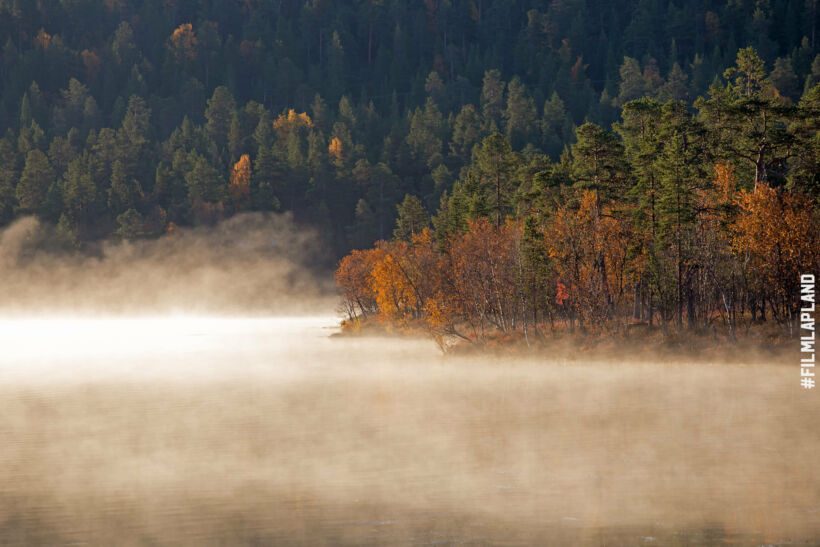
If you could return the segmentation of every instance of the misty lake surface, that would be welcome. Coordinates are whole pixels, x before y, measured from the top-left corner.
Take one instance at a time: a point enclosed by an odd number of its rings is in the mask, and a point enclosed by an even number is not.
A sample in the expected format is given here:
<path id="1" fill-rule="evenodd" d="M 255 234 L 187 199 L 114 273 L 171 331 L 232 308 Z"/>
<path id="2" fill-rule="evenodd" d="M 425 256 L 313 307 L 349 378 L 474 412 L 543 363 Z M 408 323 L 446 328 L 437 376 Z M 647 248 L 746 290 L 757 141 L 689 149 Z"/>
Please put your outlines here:
<path id="1" fill-rule="evenodd" d="M 818 471 L 820 394 L 800 389 L 796 363 L 755 365 L 595 362 L 571 360 L 442 357 L 432 341 L 396 338 L 336 337 L 336 316 L 287 318 L 172 317 L 110 318 L 21 318 L 0 320 L 0 544 L 223 544 L 517 544 L 566 545 L 817 544 L 820 540 L 820 475 Z"/>

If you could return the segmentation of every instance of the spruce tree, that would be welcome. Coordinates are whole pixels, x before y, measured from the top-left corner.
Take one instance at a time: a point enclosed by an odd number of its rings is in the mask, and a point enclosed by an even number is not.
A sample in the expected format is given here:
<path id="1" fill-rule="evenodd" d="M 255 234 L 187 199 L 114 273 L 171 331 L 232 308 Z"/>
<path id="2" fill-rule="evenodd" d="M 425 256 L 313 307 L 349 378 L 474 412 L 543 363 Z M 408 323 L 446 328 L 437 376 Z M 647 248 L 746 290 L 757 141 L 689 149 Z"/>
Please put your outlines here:
<path id="1" fill-rule="evenodd" d="M 28 152 L 16 191 L 16 195 L 20 212 L 30 214 L 45 214 L 46 194 L 51 184 L 55 182 L 56 174 L 45 154 L 41 151 L 36 149 Z"/>
<path id="2" fill-rule="evenodd" d="M 406 194 L 404 199 L 397 207 L 397 213 L 396 226 L 393 234 L 395 239 L 409 241 L 412 235 L 419 233 L 429 225 L 429 217 L 420 200 L 415 196 L 410 194 Z"/>

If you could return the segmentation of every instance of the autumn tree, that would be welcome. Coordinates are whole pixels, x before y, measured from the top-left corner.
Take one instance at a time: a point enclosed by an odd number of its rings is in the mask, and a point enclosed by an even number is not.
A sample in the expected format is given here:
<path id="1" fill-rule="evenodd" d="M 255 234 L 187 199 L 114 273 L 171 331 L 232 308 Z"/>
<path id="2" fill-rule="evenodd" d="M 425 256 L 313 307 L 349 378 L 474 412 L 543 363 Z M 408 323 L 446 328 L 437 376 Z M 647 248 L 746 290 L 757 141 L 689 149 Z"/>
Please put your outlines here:
<path id="1" fill-rule="evenodd" d="M 740 256 L 747 256 L 752 262 L 752 271 L 761 278 L 768 290 L 768 299 L 777 322 L 785 326 L 791 335 L 796 335 L 795 321 L 799 307 L 799 277 L 801 273 L 817 271 L 820 264 L 820 242 L 816 225 L 812 218 L 811 207 L 805 198 L 787 191 L 779 190 L 760 183 L 754 191 L 741 190 L 736 198 L 739 214 L 733 226 L 733 250 Z"/>
<path id="2" fill-rule="evenodd" d="M 175 29 L 168 40 L 167 46 L 172 56 L 177 63 L 182 64 L 188 63 L 196 58 L 198 41 L 193 29 L 192 23 L 184 23 Z"/>
<path id="3" fill-rule="evenodd" d="M 519 294 L 520 275 L 517 244 L 520 228 L 518 224 L 507 223 L 497 228 L 484 217 L 472 222 L 465 233 L 453 235 L 448 252 L 451 263 L 451 283 L 459 301 L 459 306 L 474 337 L 483 338 L 494 328 L 503 331 L 516 329 L 522 322 Z"/>
<path id="4" fill-rule="evenodd" d="M 229 188 L 229 192 L 232 202 L 237 210 L 245 209 L 248 206 L 250 197 L 251 174 L 251 163 L 249 154 L 243 154 L 233 167 L 230 179 Z"/>
<path id="5" fill-rule="evenodd" d="M 593 232 L 590 240 L 592 247 L 591 251 L 594 256 L 594 266 L 598 271 L 596 282 L 600 281 L 600 290 L 604 297 L 604 306 L 608 309 L 612 304 L 612 289 L 609 282 L 605 254 L 605 248 L 602 236 L 605 232 L 603 217 L 603 206 L 612 203 L 623 189 L 626 166 L 623 160 L 623 147 L 614 134 L 592 123 L 586 123 L 577 129 L 577 141 L 572 148 L 572 165 L 575 187 L 589 193 L 584 195 L 584 207 L 591 205 L 592 221 L 588 228 Z M 595 198 L 588 204 L 589 196 Z"/>
<path id="6" fill-rule="evenodd" d="M 378 310 L 376 297 L 371 287 L 371 276 L 377 263 L 385 258 L 385 247 L 378 247 L 373 249 L 363 250 L 353 250 L 340 261 L 335 273 L 336 282 L 342 291 L 342 307 L 349 320 L 353 321 L 358 317 L 365 317 L 375 314 Z"/>
<path id="7" fill-rule="evenodd" d="M 409 241 L 398 240 L 389 245 L 385 254 L 376 264 L 370 276 L 370 285 L 376 299 L 380 315 L 383 319 L 403 324 L 423 320 L 427 311 L 427 304 L 432 297 L 440 292 L 441 277 L 438 273 L 439 258 L 436 251 L 434 239 L 429 229 L 424 229 L 410 237 Z"/>

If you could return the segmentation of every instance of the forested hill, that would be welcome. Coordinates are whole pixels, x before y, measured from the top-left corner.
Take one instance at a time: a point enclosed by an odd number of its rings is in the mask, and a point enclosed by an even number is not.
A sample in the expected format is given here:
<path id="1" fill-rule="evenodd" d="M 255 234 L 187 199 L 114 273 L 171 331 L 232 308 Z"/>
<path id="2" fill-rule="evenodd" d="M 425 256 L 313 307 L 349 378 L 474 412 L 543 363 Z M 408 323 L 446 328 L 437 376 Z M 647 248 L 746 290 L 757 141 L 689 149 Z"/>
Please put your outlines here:
<path id="1" fill-rule="evenodd" d="M 524 171 L 547 173 L 577 139 L 575 129 L 588 121 L 607 129 L 621 117 L 621 107 L 637 97 L 693 102 L 698 96 L 728 88 L 723 71 L 734 65 L 738 50 L 751 45 L 765 64 L 758 72 L 768 97 L 784 108 L 794 105 L 820 81 L 817 0 L 702 1 L 522 0 L 329 1 L 251 0 L 0 0 L 0 225 L 29 213 L 55 225 L 68 247 L 104 237 L 152 237 L 173 226 L 212 222 L 241 210 L 288 210 L 326 232 L 338 254 L 392 235 L 397 206 L 408 193 L 418 197 L 427 213 L 435 213 L 466 177 L 475 145 L 497 131 L 506 139 Z M 765 172 L 776 185 L 793 183 L 783 157 Z M 799 165 L 804 182 L 818 180 L 808 160 Z M 727 158 L 743 172 L 743 158 Z M 755 176 L 740 177 L 740 185 L 752 184 Z"/>

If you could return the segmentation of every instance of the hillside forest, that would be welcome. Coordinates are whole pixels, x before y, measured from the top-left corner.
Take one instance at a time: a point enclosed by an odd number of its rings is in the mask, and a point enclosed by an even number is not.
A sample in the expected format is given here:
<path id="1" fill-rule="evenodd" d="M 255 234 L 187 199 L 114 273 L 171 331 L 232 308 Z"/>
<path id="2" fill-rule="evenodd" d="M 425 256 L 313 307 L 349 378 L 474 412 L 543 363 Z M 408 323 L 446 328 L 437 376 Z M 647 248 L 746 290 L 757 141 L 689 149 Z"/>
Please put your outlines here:
<path id="1" fill-rule="evenodd" d="M 338 268 L 336 273 L 349 321 L 372 317 L 391 323 L 423 325 L 437 335 L 477 340 L 497 332 L 536 337 L 556 325 L 587 331 L 621 330 L 638 321 L 671 329 L 709 330 L 719 323 L 731 339 L 760 321 L 794 334 L 800 273 L 818 272 L 818 197 L 820 193 L 820 71 L 817 0 L 698 1 L 622 0 L 427 0 L 415 4 L 394 0 L 325 1 L 263 0 L 0 0 L 0 227 L 29 214 L 52 226 L 63 251 L 83 252 L 102 239 L 156 238 L 178 227 L 212 224 L 237 213 L 286 211 L 320 231 Z"/>

